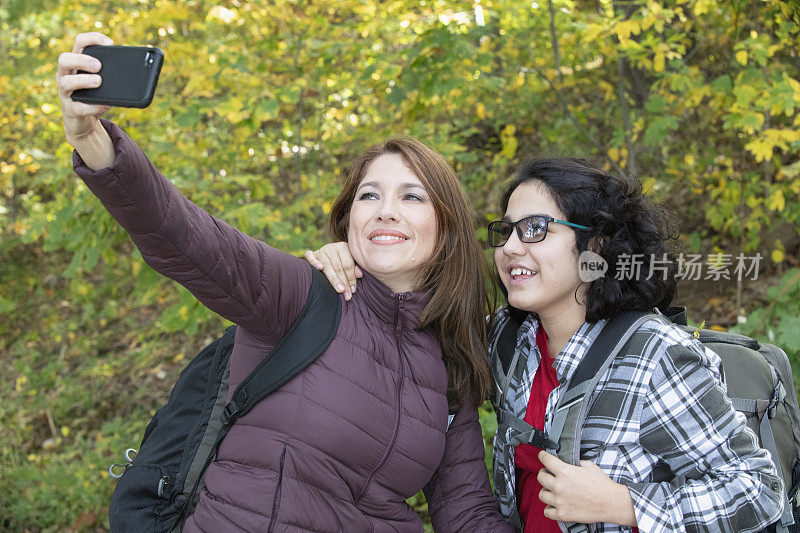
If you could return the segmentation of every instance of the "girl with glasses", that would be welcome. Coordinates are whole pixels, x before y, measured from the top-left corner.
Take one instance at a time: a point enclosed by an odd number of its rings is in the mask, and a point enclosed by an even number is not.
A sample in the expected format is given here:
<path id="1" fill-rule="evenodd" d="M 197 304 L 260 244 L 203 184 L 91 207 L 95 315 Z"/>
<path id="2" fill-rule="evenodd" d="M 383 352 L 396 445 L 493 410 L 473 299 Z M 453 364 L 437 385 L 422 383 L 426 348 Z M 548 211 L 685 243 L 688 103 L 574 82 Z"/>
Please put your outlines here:
<path id="1" fill-rule="evenodd" d="M 580 466 L 573 466 L 529 444 L 518 445 L 513 461 L 501 461 L 502 448 L 514 431 L 499 429 L 494 442 L 495 490 L 505 515 L 526 531 L 558 532 L 562 522 L 597 523 L 597 531 L 623 531 L 636 526 L 642 531 L 757 531 L 778 520 L 782 498 L 775 466 L 725 396 L 720 377 L 720 358 L 675 325 L 652 320 L 642 323 L 631 340 L 643 349 L 638 352 L 617 355 L 592 394 L 581 437 Z M 525 165 L 502 196 L 503 220 L 489 225 L 489 243 L 495 247 L 494 257 L 501 288 L 509 304 L 497 312 L 489 340 L 491 353 L 496 356 L 500 322 L 515 320 L 519 325 L 516 347 L 521 357 L 498 409 L 549 432 L 555 407 L 566 384 L 608 320 L 623 311 L 666 309 L 675 294 L 675 265 L 668 242 L 672 228 L 665 214 L 648 201 L 637 182 L 620 179 L 577 159 L 540 159 Z M 594 252 L 609 266 L 605 275 L 584 282 L 579 266 L 580 253 Z M 628 272 L 618 268 L 623 257 L 642 257 L 642 267 Z M 665 467 L 675 477 L 657 479 Z M 667 266 L 663 271 L 653 269 L 656 260 Z"/>
<path id="2" fill-rule="evenodd" d="M 495 489 L 503 514 L 520 531 L 553 533 L 575 529 L 575 524 L 594 524 L 594 531 L 760 531 L 781 517 L 781 483 L 770 457 L 727 400 L 721 378 L 719 357 L 675 325 L 649 320 L 641 324 L 631 340 L 642 350 L 617 355 L 592 392 L 589 410 L 581 433 L 580 465 L 574 466 L 530 444 L 519 444 L 509 458 L 504 451 L 516 434 L 514 428 L 501 424 L 495 436 L 493 454 Z M 489 336 L 489 346 L 497 387 L 506 391 L 494 399 L 497 413 L 519 419 L 547 434 L 552 427 L 554 408 L 578 365 L 609 320 L 622 311 L 666 309 L 675 293 L 675 268 L 668 242 L 671 235 L 667 217 L 643 196 L 640 184 L 617 178 L 579 159 L 539 159 L 524 166 L 501 197 L 502 219 L 488 226 L 488 243 L 495 247 L 494 258 L 500 287 L 509 304 L 495 312 Z M 513 319 L 518 325 L 514 352 L 519 355 L 506 387 L 496 349 L 502 325 Z M 590 251 L 609 265 L 605 274 L 585 282 L 579 267 L 579 255 Z M 644 259 L 642 267 L 631 273 L 616 269 L 619 259 L 635 255 Z M 652 270 L 656 259 L 667 265 L 663 270 Z"/>

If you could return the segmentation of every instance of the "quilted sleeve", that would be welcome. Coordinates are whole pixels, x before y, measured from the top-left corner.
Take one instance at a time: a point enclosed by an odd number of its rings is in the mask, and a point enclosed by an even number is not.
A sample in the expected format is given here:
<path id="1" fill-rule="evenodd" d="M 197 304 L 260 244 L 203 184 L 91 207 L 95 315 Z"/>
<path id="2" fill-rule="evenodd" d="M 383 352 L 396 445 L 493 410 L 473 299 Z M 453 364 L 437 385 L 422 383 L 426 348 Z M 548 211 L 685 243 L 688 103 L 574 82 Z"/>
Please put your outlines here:
<path id="1" fill-rule="evenodd" d="M 445 449 L 442 461 L 430 481 L 423 490 L 427 500 L 434 530 L 438 533 L 461 532 L 512 532 L 513 528 L 506 522 L 500 513 L 498 504 L 491 491 L 485 461 L 485 451 L 477 410 L 468 399 L 456 415 L 447 431 Z"/>
<path id="2" fill-rule="evenodd" d="M 310 266 L 304 261 L 275 249 L 251 237 L 204 211 L 184 197 L 176 187 L 160 173 L 139 148 L 118 126 L 103 119 L 103 125 L 110 135 L 115 148 L 115 160 L 112 166 L 95 171 L 88 168 L 77 153 L 73 154 L 74 169 L 109 212 L 129 234 L 147 263 L 158 272 L 182 284 L 207 307 L 257 336 L 274 341 L 281 337 L 302 308 L 311 283 Z"/>

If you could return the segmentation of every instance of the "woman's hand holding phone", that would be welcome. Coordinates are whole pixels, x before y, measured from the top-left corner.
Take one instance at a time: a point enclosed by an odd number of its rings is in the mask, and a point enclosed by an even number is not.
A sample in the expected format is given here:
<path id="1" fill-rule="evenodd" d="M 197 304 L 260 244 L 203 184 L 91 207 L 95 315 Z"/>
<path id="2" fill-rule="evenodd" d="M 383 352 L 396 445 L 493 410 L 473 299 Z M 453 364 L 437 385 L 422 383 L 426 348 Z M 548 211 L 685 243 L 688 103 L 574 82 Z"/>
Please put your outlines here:
<path id="1" fill-rule="evenodd" d="M 114 41 L 102 34 L 93 32 L 78 34 L 75 39 L 72 52 L 63 53 L 59 56 L 56 77 L 67 142 L 75 148 L 89 168 L 96 169 L 104 168 L 113 164 L 115 154 L 112 142 L 107 133 L 100 123 L 99 117 L 108 110 L 110 106 L 88 104 L 71 100 L 72 92 L 78 89 L 99 87 L 102 81 L 96 73 L 100 71 L 101 66 L 99 61 L 92 57 L 81 53 L 87 45 L 112 45 Z M 85 71 L 79 75 L 78 71 Z"/>

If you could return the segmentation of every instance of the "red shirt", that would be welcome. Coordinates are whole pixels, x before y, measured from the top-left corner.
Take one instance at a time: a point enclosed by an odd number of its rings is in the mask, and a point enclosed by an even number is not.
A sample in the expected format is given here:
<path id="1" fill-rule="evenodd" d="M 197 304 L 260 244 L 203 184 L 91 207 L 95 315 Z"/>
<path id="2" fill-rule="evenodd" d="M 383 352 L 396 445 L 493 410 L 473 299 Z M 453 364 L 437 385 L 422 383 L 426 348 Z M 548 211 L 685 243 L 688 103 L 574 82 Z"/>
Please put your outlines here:
<path id="1" fill-rule="evenodd" d="M 516 448 L 515 457 L 516 487 L 520 518 L 525 522 L 525 533 L 561 533 L 558 523 L 544 516 L 545 504 L 538 498 L 542 488 L 537 478 L 538 471 L 544 467 L 537 457 L 541 449 L 527 444 L 521 444 Z M 553 365 L 554 359 L 550 357 L 545 330 L 541 326 L 537 332 L 536 342 L 542 357 L 541 362 L 533 381 L 531 393 L 524 420 L 535 428 L 544 428 L 545 412 L 549 395 L 559 384 Z"/>
<path id="2" fill-rule="evenodd" d="M 557 522 L 544 516 L 545 504 L 538 498 L 542 487 L 538 481 L 537 474 L 543 467 L 537 456 L 541 449 L 527 444 L 521 444 L 516 448 L 515 461 L 517 499 L 519 506 L 519 514 L 525 525 L 524 533 L 540 532 L 545 533 L 561 533 Z M 537 332 L 536 342 L 542 357 L 541 362 L 533 381 L 531 392 L 524 420 L 535 428 L 543 428 L 547 401 L 550 394 L 559 384 L 556 373 L 553 367 L 554 359 L 550 357 L 545 330 L 541 326 Z M 631 533 L 639 533 L 638 528 L 633 527 Z"/>

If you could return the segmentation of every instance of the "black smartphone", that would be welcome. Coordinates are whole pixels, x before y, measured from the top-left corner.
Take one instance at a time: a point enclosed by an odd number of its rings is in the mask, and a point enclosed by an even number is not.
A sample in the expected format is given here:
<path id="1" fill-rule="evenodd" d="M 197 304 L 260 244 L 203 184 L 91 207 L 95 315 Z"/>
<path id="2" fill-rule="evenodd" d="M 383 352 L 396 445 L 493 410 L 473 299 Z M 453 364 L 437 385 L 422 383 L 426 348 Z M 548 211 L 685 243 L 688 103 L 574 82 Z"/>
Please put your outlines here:
<path id="1" fill-rule="evenodd" d="M 149 47 L 115 46 L 89 45 L 82 52 L 97 58 L 101 63 L 101 69 L 98 74 L 102 77 L 102 84 L 96 88 L 75 90 L 72 94 L 72 99 L 83 103 L 127 107 L 145 108 L 150 104 L 154 95 L 164 57 L 163 51 L 157 48 Z"/>

